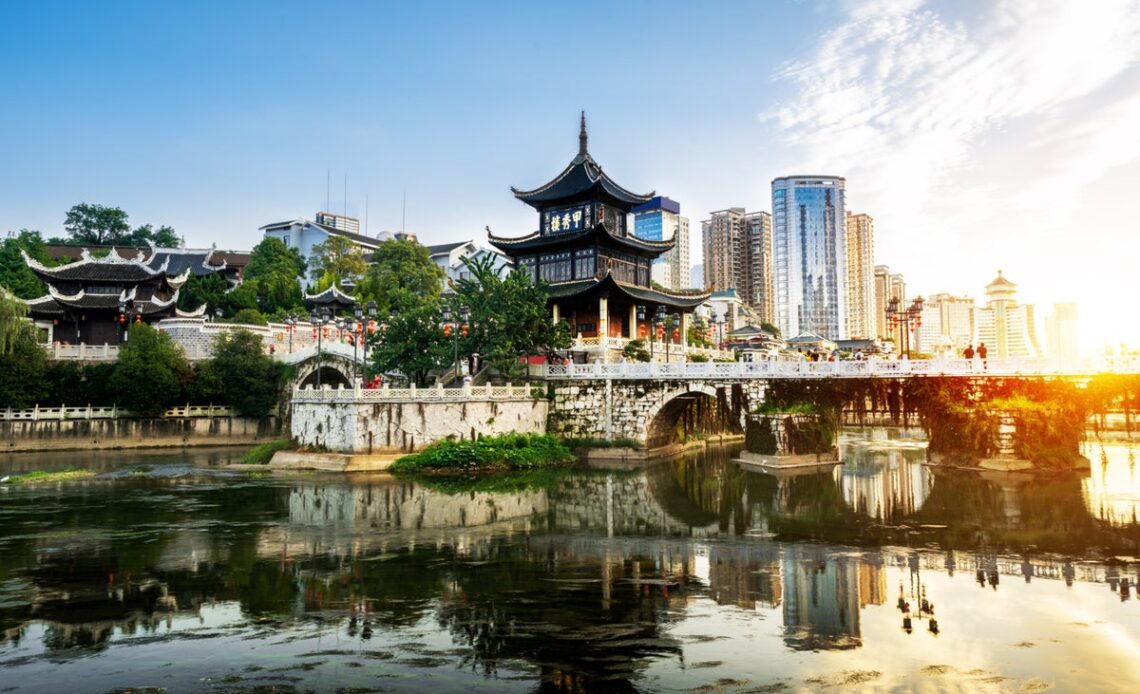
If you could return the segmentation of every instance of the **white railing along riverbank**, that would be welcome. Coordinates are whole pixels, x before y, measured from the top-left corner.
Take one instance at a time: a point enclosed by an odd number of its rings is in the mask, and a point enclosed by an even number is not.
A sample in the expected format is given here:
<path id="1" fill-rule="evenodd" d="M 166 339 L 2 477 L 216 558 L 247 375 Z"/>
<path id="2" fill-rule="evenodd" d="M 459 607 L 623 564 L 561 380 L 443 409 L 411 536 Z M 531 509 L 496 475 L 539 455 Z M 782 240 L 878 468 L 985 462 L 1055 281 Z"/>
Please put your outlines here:
<path id="1" fill-rule="evenodd" d="M 327 386 L 320 388 L 298 388 L 293 390 L 293 403 L 377 402 L 429 402 L 452 401 L 517 401 L 534 399 L 531 386 L 506 384 L 506 385 L 465 386 L 461 388 L 445 388 L 441 386 L 418 388 L 414 386 L 407 388 L 390 388 L 386 385 L 379 388 L 334 388 Z M 545 397 L 545 391 L 543 387 L 541 397 Z"/>
<path id="2" fill-rule="evenodd" d="M 844 378 L 931 376 L 1009 377 L 1014 376 L 1085 376 L 1103 372 L 1140 374 L 1140 359 L 1124 358 L 1090 363 L 1078 368 L 1059 369 L 1047 360 L 1015 359 L 982 359 L 882 360 L 850 360 L 831 362 L 785 361 L 748 362 L 632 363 L 551 364 L 532 366 L 531 376 L 548 380 L 635 379 L 736 379 L 759 378 L 765 379 Z"/>
<path id="3" fill-rule="evenodd" d="M 0 421 L 53 421 L 134 418 L 129 410 L 115 406 L 105 407 L 69 407 L 65 406 L 55 407 L 37 407 L 19 410 L 8 408 L 0 411 Z M 232 408 L 221 406 L 187 406 L 168 408 L 160 417 L 167 418 L 229 417 L 235 414 Z"/>

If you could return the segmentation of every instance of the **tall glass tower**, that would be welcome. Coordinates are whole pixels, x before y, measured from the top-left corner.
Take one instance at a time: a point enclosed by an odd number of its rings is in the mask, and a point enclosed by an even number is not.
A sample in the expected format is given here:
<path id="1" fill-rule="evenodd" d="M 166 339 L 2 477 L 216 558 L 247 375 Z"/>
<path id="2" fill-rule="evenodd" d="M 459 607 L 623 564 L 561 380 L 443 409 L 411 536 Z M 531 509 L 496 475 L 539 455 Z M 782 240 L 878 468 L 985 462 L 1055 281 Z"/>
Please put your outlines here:
<path id="1" fill-rule="evenodd" d="M 832 340 L 847 339 L 847 272 L 845 178 L 830 176 L 791 176 L 774 179 L 772 183 L 772 208 L 777 322 L 784 336 L 791 337 L 805 333 L 813 333 Z"/>

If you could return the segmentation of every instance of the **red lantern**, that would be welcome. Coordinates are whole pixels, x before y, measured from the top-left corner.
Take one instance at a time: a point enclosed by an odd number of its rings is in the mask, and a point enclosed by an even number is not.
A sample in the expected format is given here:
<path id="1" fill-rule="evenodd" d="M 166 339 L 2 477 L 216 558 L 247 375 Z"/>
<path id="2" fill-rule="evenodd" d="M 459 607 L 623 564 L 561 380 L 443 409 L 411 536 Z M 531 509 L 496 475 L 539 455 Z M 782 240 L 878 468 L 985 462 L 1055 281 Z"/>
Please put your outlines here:
<path id="1" fill-rule="evenodd" d="M 461 328 L 461 336 L 465 338 L 467 337 L 468 333 L 468 326 L 465 322 Z"/>
<path id="2" fill-rule="evenodd" d="M 312 337 L 314 340 L 317 339 L 318 335 L 318 330 L 315 326 L 312 329 Z"/>
<path id="3" fill-rule="evenodd" d="M 368 332 L 371 334 L 375 332 L 376 330 L 376 323 L 373 319 L 368 322 Z"/>
<path id="4" fill-rule="evenodd" d="M 647 332 L 647 328 L 645 324 L 640 324 L 639 327 L 639 336 L 643 338 L 645 337 Z"/>
<path id="5" fill-rule="evenodd" d="M 675 328 L 674 327 L 673 334 L 673 342 L 677 342 L 679 338 L 679 329 Z"/>
<path id="6" fill-rule="evenodd" d="M 451 336 L 451 330 L 452 332 L 451 325 L 449 324 L 445 324 L 444 327 L 444 334 L 445 338 Z"/>
<path id="7" fill-rule="evenodd" d="M 355 325 L 355 332 L 360 335 L 363 331 L 363 324 L 359 322 L 358 321 Z"/>

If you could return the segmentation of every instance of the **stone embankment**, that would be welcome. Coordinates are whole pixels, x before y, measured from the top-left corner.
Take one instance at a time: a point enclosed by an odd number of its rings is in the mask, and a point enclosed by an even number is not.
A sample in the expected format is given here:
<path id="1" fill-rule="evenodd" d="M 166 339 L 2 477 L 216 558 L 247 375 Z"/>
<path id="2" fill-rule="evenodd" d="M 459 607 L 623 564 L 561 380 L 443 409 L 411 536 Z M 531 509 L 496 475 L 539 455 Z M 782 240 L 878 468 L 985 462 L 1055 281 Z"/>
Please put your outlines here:
<path id="1" fill-rule="evenodd" d="M 70 450 L 236 445 L 254 445 L 282 437 L 281 424 L 275 415 L 259 419 L 232 416 L 213 417 L 68 419 L 0 421 L 0 450 L 7 452 Z"/>

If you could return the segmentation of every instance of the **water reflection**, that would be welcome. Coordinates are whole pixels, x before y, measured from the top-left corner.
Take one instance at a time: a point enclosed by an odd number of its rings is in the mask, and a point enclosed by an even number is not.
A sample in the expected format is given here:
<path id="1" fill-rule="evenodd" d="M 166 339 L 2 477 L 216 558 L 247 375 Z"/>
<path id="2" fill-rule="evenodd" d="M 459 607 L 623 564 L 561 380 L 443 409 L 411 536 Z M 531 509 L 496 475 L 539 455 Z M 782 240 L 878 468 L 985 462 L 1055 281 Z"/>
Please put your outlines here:
<path id="1" fill-rule="evenodd" d="M 931 663 L 957 667 L 956 688 L 975 688 L 974 670 L 1016 680 L 1026 658 L 1055 675 L 1058 688 L 1109 687 L 1088 664 L 1110 662 L 1123 681 L 1140 683 L 1134 666 L 1109 658 L 1108 631 L 1133 639 L 1140 631 L 1136 525 L 1114 505 L 1083 501 L 1112 497 L 1118 503 L 1129 459 L 1113 453 L 1092 478 L 993 476 L 923 467 L 913 442 L 845 439 L 845 463 L 826 473 L 777 477 L 743 470 L 727 448 L 633 473 L 577 471 L 506 480 L 417 483 L 372 477 L 219 478 L 210 473 L 167 475 L 150 462 L 109 479 L 6 491 L 0 507 L 0 663 L 15 688 L 33 691 L 44 672 L 100 691 L 161 680 L 178 690 L 225 678 L 244 686 L 349 687 L 570 691 L 693 688 L 730 680 L 752 686 L 829 687 L 809 678 L 822 672 L 876 672 L 875 687 L 919 688 Z M 1069 643 L 1072 653 L 1022 658 L 1023 643 L 1038 643 L 1044 630 Z M 124 658 L 141 679 L 123 681 Z M 1101 622 L 1112 630 L 1077 633 Z"/>

